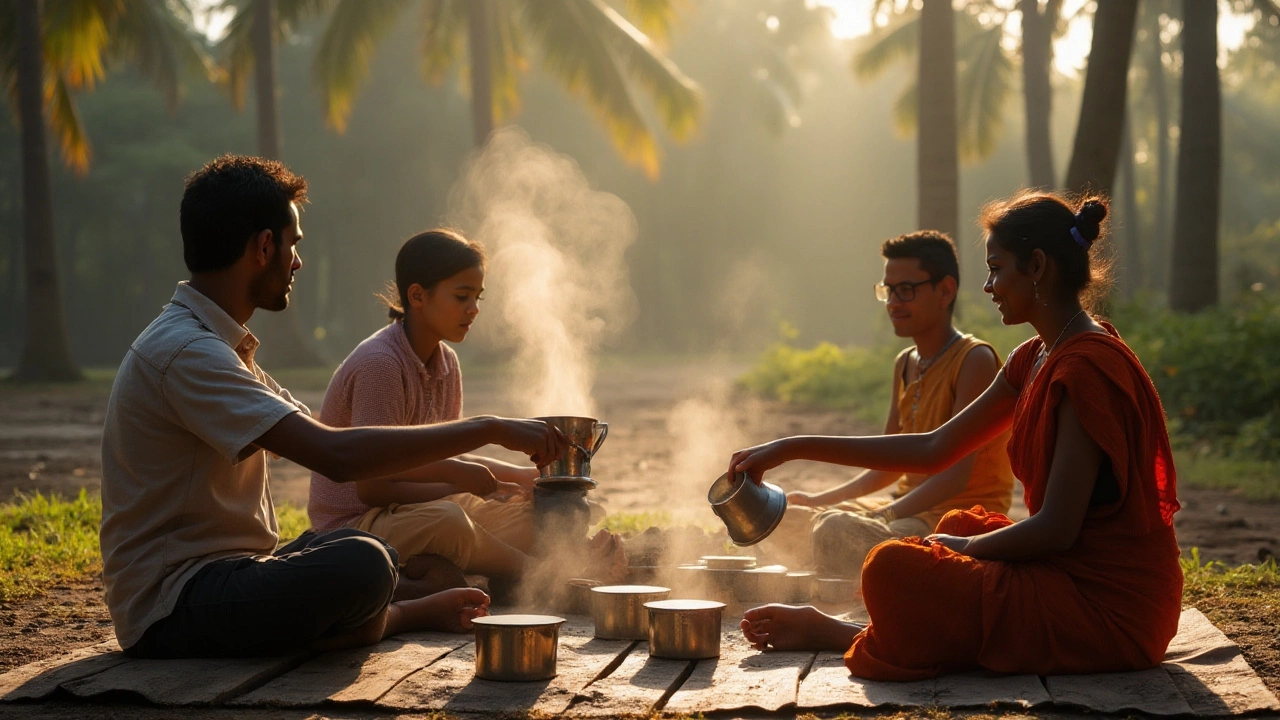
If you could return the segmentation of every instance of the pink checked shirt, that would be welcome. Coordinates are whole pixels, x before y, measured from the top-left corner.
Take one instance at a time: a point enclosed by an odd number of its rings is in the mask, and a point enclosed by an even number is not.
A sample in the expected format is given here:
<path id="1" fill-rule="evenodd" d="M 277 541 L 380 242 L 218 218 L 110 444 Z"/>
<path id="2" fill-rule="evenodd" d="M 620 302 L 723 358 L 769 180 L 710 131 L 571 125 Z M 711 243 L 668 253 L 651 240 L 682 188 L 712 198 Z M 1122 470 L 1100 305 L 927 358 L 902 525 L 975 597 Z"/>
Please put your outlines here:
<path id="1" fill-rule="evenodd" d="M 462 379 L 456 353 L 443 342 L 428 368 L 415 354 L 404 331 L 402 322 L 393 322 L 359 344 L 337 369 L 327 389 L 319 420 L 331 427 L 402 426 L 440 423 L 460 418 L 462 410 Z M 318 532 L 351 525 L 372 508 L 359 501 L 354 483 L 337 483 L 317 473 L 312 473 L 308 513 L 313 526 Z"/>

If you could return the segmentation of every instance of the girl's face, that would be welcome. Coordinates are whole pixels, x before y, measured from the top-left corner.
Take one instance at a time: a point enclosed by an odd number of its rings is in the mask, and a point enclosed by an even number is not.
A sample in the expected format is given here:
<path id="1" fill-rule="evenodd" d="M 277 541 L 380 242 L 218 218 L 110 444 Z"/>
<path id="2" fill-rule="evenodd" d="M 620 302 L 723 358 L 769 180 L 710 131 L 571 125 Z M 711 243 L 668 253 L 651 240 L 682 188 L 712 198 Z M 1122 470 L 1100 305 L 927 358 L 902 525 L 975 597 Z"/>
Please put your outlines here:
<path id="1" fill-rule="evenodd" d="M 1029 321 L 1035 301 L 1035 289 L 1032 276 L 1018 269 L 1016 255 L 1000 247 L 989 234 L 985 242 L 988 274 L 983 290 L 990 295 L 1001 315 L 1002 323 L 1006 325 L 1016 325 Z"/>
<path id="2" fill-rule="evenodd" d="M 409 298 L 416 319 L 432 333 L 449 342 L 459 343 L 464 340 L 479 312 L 479 303 L 484 290 L 484 271 L 479 267 L 472 267 L 440 281 L 430 292 L 416 284 L 410 287 Z"/>

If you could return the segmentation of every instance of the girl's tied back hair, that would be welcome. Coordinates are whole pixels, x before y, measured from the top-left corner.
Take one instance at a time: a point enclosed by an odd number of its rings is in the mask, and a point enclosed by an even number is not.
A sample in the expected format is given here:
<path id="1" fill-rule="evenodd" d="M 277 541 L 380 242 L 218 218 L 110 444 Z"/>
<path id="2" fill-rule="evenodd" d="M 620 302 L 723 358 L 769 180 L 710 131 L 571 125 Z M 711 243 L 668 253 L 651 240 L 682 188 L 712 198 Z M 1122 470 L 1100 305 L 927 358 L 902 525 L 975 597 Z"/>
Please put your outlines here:
<path id="1" fill-rule="evenodd" d="M 983 207 L 979 223 L 1000 247 L 1014 254 L 1020 270 L 1027 268 L 1035 249 L 1040 249 L 1056 263 L 1063 293 L 1077 298 L 1086 310 L 1098 308 L 1112 286 L 1114 259 L 1106 243 L 1108 207 L 1107 199 L 1098 195 L 1087 195 L 1078 199 L 1050 192 L 1025 190 L 1010 198 L 991 202 Z"/>
<path id="2" fill-rule="evenodd" d="M 408 289 L 415 283 L 432 293 L 439 282 L 471 268 L 484 269 L 487 263 L 487 255 L 483 246 L 477 241 L 469 240 L 458 231 L 445 228 L 436 228 L 415 235 L 403 244 L 397 255 L 395 263 L 395 279 L 379 297 L 382 303 L 387 306 L 389 321 L 393 322 L 404 318 L 408 303 Z"/>

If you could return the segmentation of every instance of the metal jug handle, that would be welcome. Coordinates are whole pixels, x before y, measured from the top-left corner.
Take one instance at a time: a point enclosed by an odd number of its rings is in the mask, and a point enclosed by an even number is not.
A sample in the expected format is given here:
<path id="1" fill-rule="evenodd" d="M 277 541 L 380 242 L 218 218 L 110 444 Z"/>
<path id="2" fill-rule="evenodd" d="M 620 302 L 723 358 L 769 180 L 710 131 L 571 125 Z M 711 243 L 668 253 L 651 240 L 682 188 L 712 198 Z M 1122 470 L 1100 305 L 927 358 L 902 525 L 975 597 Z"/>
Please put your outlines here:
<path id="1" fill-rule="evenodd" d="M 608 423 L 596 423 L 595 429 L 599 430 L 599 436 L 595 440 L 593 444 L 593 448 L 588 459 L 593 458 L 596 453 L 604 443 L 608 435 Z"/>

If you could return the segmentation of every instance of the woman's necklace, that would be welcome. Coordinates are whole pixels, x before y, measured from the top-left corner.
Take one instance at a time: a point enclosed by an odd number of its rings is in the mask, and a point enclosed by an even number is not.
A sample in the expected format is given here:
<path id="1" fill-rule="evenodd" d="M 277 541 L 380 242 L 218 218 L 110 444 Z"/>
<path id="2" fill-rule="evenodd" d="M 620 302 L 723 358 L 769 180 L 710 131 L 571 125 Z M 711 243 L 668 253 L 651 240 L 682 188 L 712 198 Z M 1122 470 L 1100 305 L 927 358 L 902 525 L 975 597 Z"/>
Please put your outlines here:
<path id="1" fill-rule="evenodd" d="M 1069 319 L 1062 329 L 1059 335 L 1053 344 L 1046 350 L 1042 347 L 1041 351 L 1046 359 L 1053 350 L 1054 350 L 1065 334 L 1065 333 L 1070 326 L 1080 315 L 1085 314 L 1085 310 L 1083 308 L 1070 319 Z"/>
<path id="2" fill-rule="evenodd" d="M 912 405 L 912 414 L 911 418 L 913 426 L 916 415 L 921 391 L 921 386 L 926 372 L 962 335 L 953 329 L 952 336 L 939 352 L 927 359 L 921 358 L 917 347 L 915 351 L 917 359 L 917 375 Z"/>

